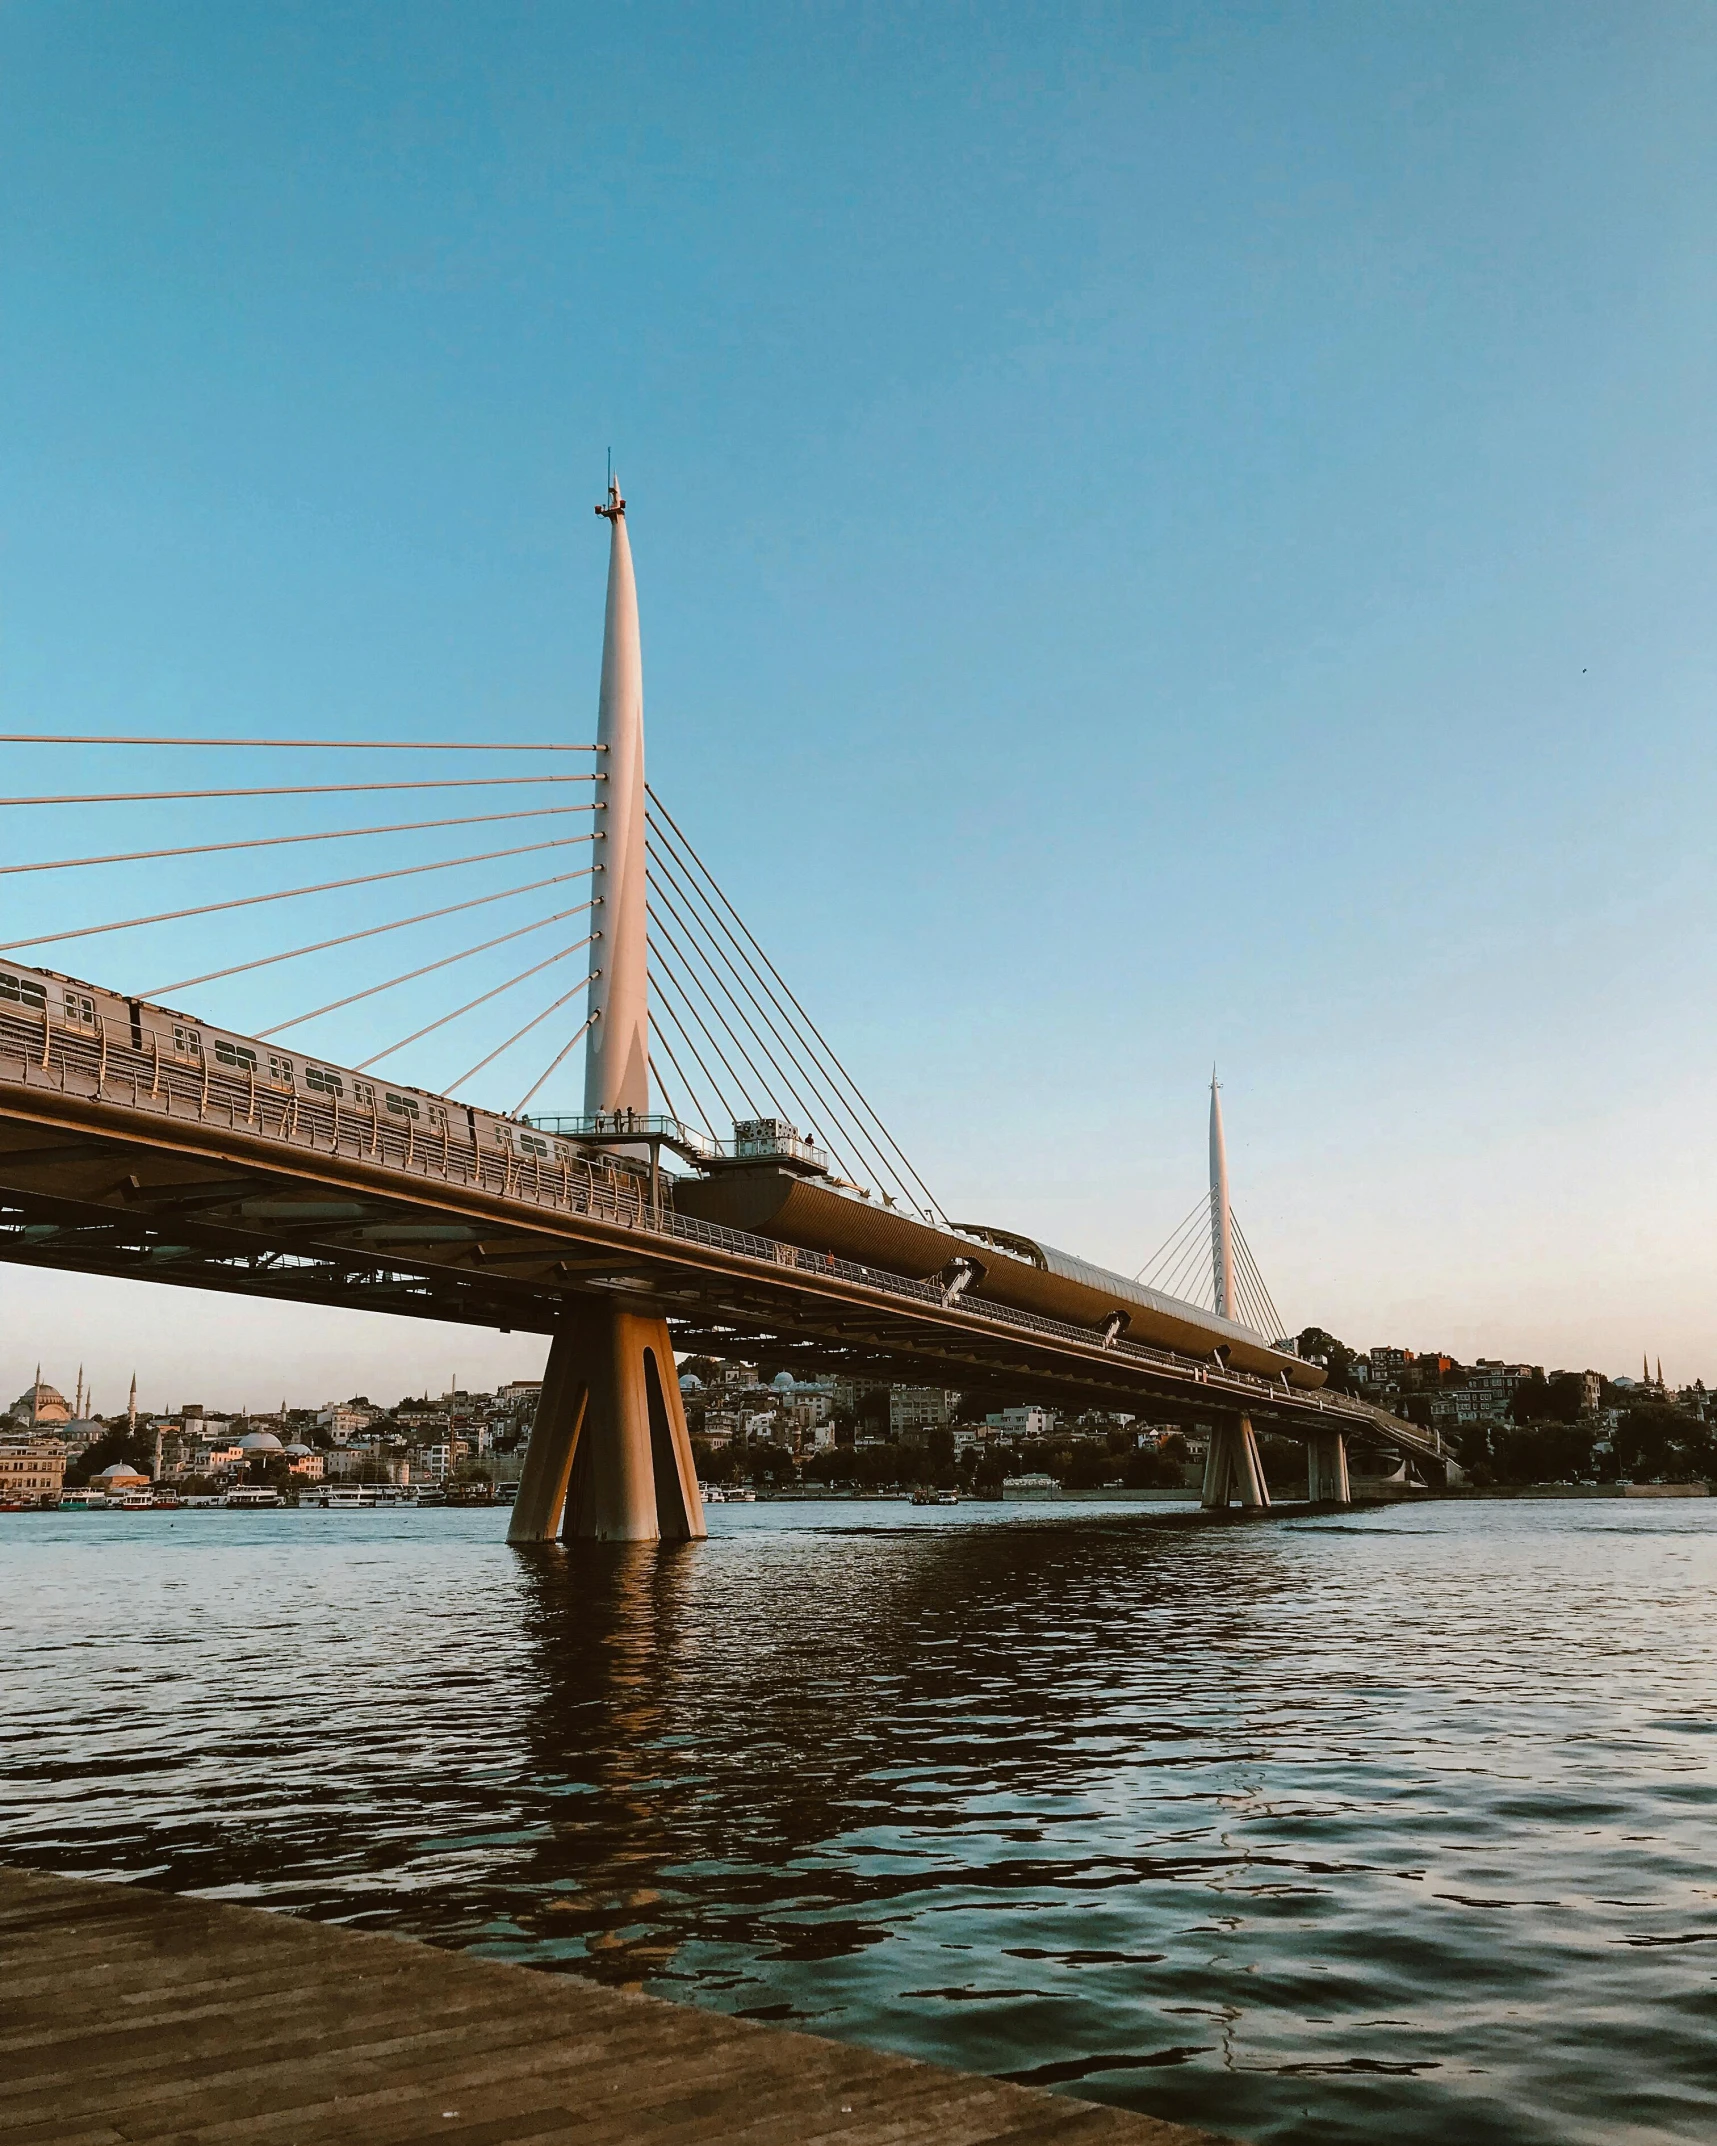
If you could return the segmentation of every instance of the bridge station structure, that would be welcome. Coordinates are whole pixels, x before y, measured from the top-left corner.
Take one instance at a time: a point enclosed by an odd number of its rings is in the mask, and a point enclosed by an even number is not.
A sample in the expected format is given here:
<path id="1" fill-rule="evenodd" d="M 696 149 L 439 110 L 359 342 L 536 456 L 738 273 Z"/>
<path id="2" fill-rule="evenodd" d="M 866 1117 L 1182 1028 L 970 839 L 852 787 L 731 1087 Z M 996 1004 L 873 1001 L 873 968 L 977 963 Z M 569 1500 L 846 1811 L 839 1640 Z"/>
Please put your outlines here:
<path id="1" fill-rule="evenodd" d="M 1211 1088 L 1210 1192 L 1171 1243 L 1169 1282 L 1202 1263 L 1211 1298 L 1113 1273 L 1003 1226 L 953 1221 L 943 1213 L 645 780 L 641 640 L 624 498 L 610 482 L 607 603 L 588 833 L 487 855 L 589 843 L 590 864 L 535 884 L 589 880 L 590 900 L 544 921 L 582 914 L 592 928 L 549 961 L 585 952 L 591 969 L 526 1029 L 585 994 L 582 1020 L 514 1111 L 496 1112 L 423 1088 L 349 1067 L 279 1048 L 281 1024 L 253 1036 L 34 963 L 42 945 L 282 898 L 271 893 L 41 936 L 0 949 L 0 1257 L 40 1268 L 141 1279 L 232 1295 L 381 1311 L 551 1335 L 548 1364 L 510 1538 L 695 1539 L 706 1529 L 674 1364 L 677 1351 L 751 1357 L 865 1379 L 1104 1409 L 1209 1431 L 1204 1503 L 1261 1511 L 1271 1502 L 1257 1443 L 1261 1430 L 1303 1442 L 1312 1499 L 1345 1504 L 1355 1442 L 1438 1478 L 1447 1462 L 1439 1435 L 1337 1392 L 1290 1348 L 1232 1213 L 1219 1088 Z M 582 1041 L 583 1111 L 530 1115 L 525 1106 Z M 699 1088 L 760 1107 L 719 1135 Z M 186 980 L 175 990 L 320 949 L 310 946 Z M 814 1131 L 813 1108 L 839 1130 L 845 1159 Z M 373 994 L 360 990 L 300 1018 L 308 1022 Z M 718 986 L 739 1017 L 712 1028 Z M 394 927 L 380 924 L 320 944 L 342 946 Z M 202 854 L 234 842 L 129 856 Z"/>

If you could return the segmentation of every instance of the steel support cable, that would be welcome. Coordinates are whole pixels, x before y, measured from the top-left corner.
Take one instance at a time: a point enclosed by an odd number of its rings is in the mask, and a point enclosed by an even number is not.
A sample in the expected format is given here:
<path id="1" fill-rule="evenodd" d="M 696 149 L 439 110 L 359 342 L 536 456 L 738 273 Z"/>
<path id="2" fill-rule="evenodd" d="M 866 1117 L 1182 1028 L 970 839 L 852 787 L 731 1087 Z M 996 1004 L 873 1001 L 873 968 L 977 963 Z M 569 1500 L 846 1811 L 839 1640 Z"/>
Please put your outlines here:
<path id="1" fill-rule="evenodd" d="M 583 784 L 607 779 L 600 772 L 574 775 L 543 775 L 430 779 L 390 782 L 192 790 L 172 790 L 129 793 L 92 793 L 0 798 L 0 810 L 21 807 L 225 799 L 368 794 L 407 791 Z"/>
<path id="2" fill-rule="evenodd" d="M 1195 1211 L 1158 1249 L 1149 1262 L 1136 1273 L 1134 1279 L 1148 1283 L 1177 1266 L 1189 1243 L 1203 1239 L 1203 1211 Z"/>
<path id="3" fill-rule="evenodd" d="M 1208 1214 L 1208 1195 L 1204 1195 L 1146 1263 L 1137 1270 L 1133 1279 L 1144 1282 L 1148 1276 L 1157 1272 L 1165 1258 L 1185 1232 Z"/>
<path id="4" fill-rule="evenodd" d="M 842 1142 L 855 1139 L 867 1175 L 874 1169 L 872 1160 L 863 1160 L 867 1147 L 874 1160 L 881 1163 L 881 1178 L 892 1183 L 911 1208 L 917 1202 L 894 1168 L 877 1149 L 875 1141 L 867 1135 L 862 1125 L 854 1123 L 850 1109 L 839 1104 L 828 1092 L 825 1082 L 808 1070 L 794 1048 L 790 1033 L 785 1037 L 718 944 L 708 926 L 695 911 L 674 909 L 673 913 L 691 938 L 694 923 L 715 949 L 794 1066 L 812 1089 L 816 1101 L 807 1104 L 789 1078 L 786 1067 L 777 1063 L 777 1071 L 807 1118 L 807 1130 L 816 1130 L 812 1118 L 831 1123 Z M 665 847 L 657 851 L 657 862 L 672 887 L 689 903 L 690 896 L 673 869 L 673 853 Z M 856 1176 L 853 1166 L 837 1153 L 834 1140 L 826 1143 L 846 1178 Z M 742 1017 L 767 1055 L 769 1049 L 741 1008 Z M 733 991 L 724 984 L 723 990 L 732 1001 Z M 710 966 L 708 954 L 703 955 L 706 966 Z M 701 897 L 706 908 L 708 897 Z"/>
<path id="5" fill-rule="evenodd" d="M 724 1017 L 696 969 L 664 921 L 660 904 L 650 912 L 655 963 L 662 978 L 678 991 L 684 1010 L 732 1078 L 753 1117 L 760 1117 L 767 1110 L 784 1117 L 786 1112 L 775 1098 L 766 1070 L 759 1068 L 728 1021 Z M 765 1101 L 760 1106 L 745 1078 L 723 1047 L 725 1039 L 756 1081 Z M 713 1021 L 700 1013 L 692 994 L 692 986 L 710 1010 Z M 670 950 L 683 966 L 683 973 L 669 958 Z"/>
<path id="6" fill-rule="evenodd" d="M 1236 1221 L 1235 1238 L 1241 1252 L 1240 1271 L 1245 1278 L 1247 1298 L 1252 1308 L 1254 1329 L 1269 1342 L 1281 1337 L 1283 1331 L 1279 1314 L 1249 1250 L 1245 1245 Z"/>
<path id="7" fill-rule="evenodd" d="M 1160 1285 L 1164 1294 L 1172 1296 L 1181 1301 L 1191 1301 L 1187 1292 L 1198 1285 L 1200 1279 L 1209 1280 L 1208 1258 L 1202 1253 L 1186 1252 L 1173 1272 L 1165 1274 Z"/>
<path id="8" fill-rule="evenodd" d="M 354 1070 L 362 1071 L 488 1002 L 521 982 L 590 945 L 595 934 L 556 952 L 495 986 L 450 1012 L 439 1017 L 410 1035 L 358 1062 Z"/>
<path id="9" fill-rule="evenodd" d="M 726 911 L 803 1022 L 805 1029 L 820 1047 L 829 1065 L 904 1168 L 909 1179 L 923 1195 L 930 1217 L 945 1219 L 939 1205 L 899 1145 L 768 956 L 667 809 L 652 791 L 648 793 L 670 832 L 670 843 L 677 843 L 690 874 L 709 890 L 703 898 L 744 960 L 772 1000 L 776 996 L 720 912 Z M 775 1002 L 791 1027 L 791 1017 L 777 998 Z M 720 909 L 708 900 L 712 892 Z"/>
<path id="10" fill-rule="evenodd" d="M 795 1114 L 805 1119 L 807 1131 L 815 1129 L 812 1117 L 825 1117 L 824 1109 L 806 1103 L 793 1084 L 785 1067 L 771 1057 L 770 1049 L 698 941 L 693 929 L 694 920 L 678 909 L 653 872 L 648 877 L 657 894 L 658 910 L 665 909 L 685 935 L 690 954 L 673 942 L 684 960 L 694 955 L 709 972 L 750 1033 L 773 1074 L 782 1082 L 795 1105 Z M 837 1153 L 832 1140 L 828 1145 L 844 1176 L 852 1176 L 852 1166 Z M 844 1140 L 846 1132 L 838 1112 L 833 1114 L 832 1123 Z M 735 1043 L 750 1064 L 750 1054 L 730 1028 Z M 771 1093 L 771 1104 L 782 1117 L 789 1115 Z"/>
<path id="11" fill-rule="evenodd" d="M 658 1028 L 655 1033 L 655 1039 L 664 1051 L 678 1078 L 682 1082 L 689 1101 L 712 1142 L 719 1144 L 720 1136 L 716 1133 L 695 1086 L 684 1073 L 666 1038 Z M 688 1125 L 691 1121 L 672 1105 L 672 1114 Z"/>
<path id="12" fill-rule="evenodd" d="M 876 1171 L 876 1166 L 880 1165 L 880 1179 L 887 1184 L 892 1184 L 895 1190 L 899 1192 L 908 1207 L 916 1209 L 918 1204 L 915 1196 L 893 1163 L 879 1147 L 875 1139 L 864 1125 L 862 1119 L 857 1117 L 850 1106 L 840 1095 L 838 1083 L 830 1083 L 827 1070 L 823 1069 L 818 1076 L 814 1077 L 807 1072 L 802 1061 L 789 1049 L 798 1068 L 819 1092 L 821 1098 L 817 1114 L 821 1116 L 827 1114 L 843 1137 L 850 1140 L 856 1138 L 866 1174 L 871 1174 Z M 790 1035 L 795 1033 L 791 1015 L 786 1010 L 772 992 L 746 953 L 744 946 L 736 939 L 733 932 L 700 886 L 690 866 L 686 865 L 685 859 L 677 857 L 670 837 L 664 839 L 658 849 L 658 859 L 664 870 L 668 870 L 673 862 L 679 862 L 686 873 L 687 879 L 696 890 L 704 908 L 714 917 L 717 928 L 735 949 L 760 984 Z M 815 1064 L 817 1060 L 817 1052 L 801 1033 L 794 1038 L 804 1049 L 806 1054 Z M 917 1180 L 925 1197 L 931 1203 L 928 1211 L 933 1218 L 937 1212 L 933 1199 L 922 1186 L 922 1180 Z M 778 1040 L 782 1040 L 782 1030 L 771 1020 L 768 1024 Z M 732 905 L 726 902 L 726 898 L 716 886 L 716 892 L 726 906 L 731 910 Z M 746 987 L 754 1005 L 758 1005 L 760 1013 L 763 1009 L 753 994 L 749 993 L 749 987 Z M 733 974 L 738 978 L 738 971 L 733 969 L 732 963 L 728 961 L 727 965 Z M 851 1170 L 851 1164 L 842 1163 L 843 1169 Z M 705 935 L 713 939 L 706 924 Z M 875 1118 L 875 1112 L 870 1112 L 871 1117 Z M 848 1086 L 853 1085 L 848 1077 Z M 658 834 L 662 831 L 658 823 Z M 916 1179 L 916 1172 L 911 1175 Z M 708 878 L 707 869 L 704 876 Z M 675 885 L 680 884 L 676 878 Z"/>
<path id="13" fill-rule="evenodd" d="M 722 1064 L 746 1103 L 749 1114 L 755 1118 L 764 1114 L 752 1096 L 743 1079 L 722 1049 L 717 1032 L 710 1027 L 698 1012 L 689 992 L 658 941 L 656 949 L 658 973 L 664 982 L 672 985 L 680 1000 L 684 1011 Z"/>
<path id="14" fill-rule="evenodd" d="M 1211 1291 L 1211 1309 L 1214 1305 L 1213 1278 L 1208 1237 L 1203 1229 L 1196 1229 L 1184 1237 L 1180 1251 L 1172 1264 L 1165 1265 L 1162 1286 L 1165 1293 L 1178 1297 L 1180 1301 L 1203 1305 L 1206 1291 Z"/>
<path id="15" fill-rule="evenodd" d="M 526 1106 L 600 1017 L 599 1013 L 592 1013 L 580 1026 L 515 1106 L 511 1115 L 517 1117 L 522 1114 Z"/>
<path id="16" fill-rule="evenodd" d="M 932 1215 L 946 1220 L 943 1210 L 834 1051 L 737 912 L 693 846 L 656 794 L 646 786 L 647 795 L 679 846 L 707 884 L 805 1024 L 811 1036 L 815 1038 L 865 1116 L 869 1118 L 923 1196 Z"/>
<path id="17" fill-rule="evenodd" d="M 605 751 L 601 744 L 516 742 L 504 743 L 435 740 L 400 741 L 335 738 L 264 738 L 97 736 L 46 734 L 0 734 L 0 744 L 221 748 L 255 748 L 309 750 L 377 750 L 556 753 Z"/>
<path id="18" fill-rule="evenodd" d="M 153 997 L 295 959 L 507 899 L 590 876 L 604 868 L 594 864 L 569 873 L 555 875 L 403 918 L 228 967 L 222 970 L 152 988 L 145 996 Z"/>
<path id="19" fill-rule="evenodd" d="M 1258 1293 L 1261 1309 L 1268 1314 L 1269 1326 L 1267 1338 L 1274 1339 L 1283 1337 L 1286 1331 L 1281 1316 L 1249 1246 L 1236 1219 L 1234 1226 L 1234 1234 L 1242 1256 L 1242 1263 L 1249 1273 Z"/>
<path id="20" fill-rule="evenodd" d="M 259 1039 L 265 1039 L 401 985 L 438 970 L 590 909 L 595 903 L 584 903 L 539 919 L 474 946 L 444 957 L 296 1017 L 256 1031 Z"/>
<path id="21" fill-rule="evenodd" d="M 1238 1225 L 1234 1224 L 1236 1297 L 1246 1310 L 1248 1323 L 1261 1333 L 1265 1322 L 1265 1313 L 1257 1280 L 1242 1249 Z"/>
<path id="22" fill-rule="evenodd" d="M 457 1078 L 448 1091 L 449 1095 L 502 1055 L 533 1029 L 546 1020 L 593 981 L 597 971 L 586 977 L 528 1022 L 494 1050 Z"/>
<path id="23" fill-rule="evenodd" d="M 151 861 L 325 841 L 389 835 L 395 833 L 481 825 L 546 816 L 562 816 L 587 809 L 579 806 L 547 806 L 516 811 L 349 829 L 254 838 L 210 844 L 80 858 L 0 865 L 0 874 L 6 875 L 110 865 L 133 861 Z"/>
<path id="24" fill-rule="evenodd" d="M 1234 1300 L 1228 1311 L 1229 1317 L 1256 1332 L 1262 1332 L 1262 1322 L 1248 1281 L 1237 1262 L 1236 1266 Z"/>
<path id="25" fill-rule="evenodd" d="M 776 1061 L 777 1072 L 810 1120 L 820 1119 L 834 1127 L 837 1140 L 854 1143 L 864 1174 L 876 1176 L 881 1185 L 892 1186 L 908 1209 L 919 1212 L 917 1198 L 891 1162 L 839 1094 L 838 1086 L 832 1089 L 825 1071 L 808 1068 L 795 1045 L 800 1046 L 815 1068 L 817 1064 L 816 1050 L 794 1032 L 791 1019 L 772 997 L 769 1002 L 782 1022 L 775 1021 L 735 967 L 706 923 L 694 910 L 686 914 L 674 912 L 690 934 L 690 923 L 694 919 L 765 1022 L 776 1042 L 784 1048 L 789 1060 L 811 1088 L 816 1101 L 807 1104 L 794 1087 L 784 1066 Z M 675 854 L 665 842 L 656 850 L 657 862 L 684 898 L 686 891 L 672 869 Z M 853 1165 L 838 1154 L 836 1142 L 825 1137 L 832 1157 L 850 1182 L 858 1174 Z M 711 910 L 717 927 L 745 960 L 744 952 L 717 912 Z M 707 911 L 711 906 L 699 889 L 698 897 Z M 724 983 L 723 992 L 732 1001 L 733 991 Z M 759 1036 L 759 1045 L 768 1055 L 768 1047 Z M 701 958 L 714 970 L 706 952 Z M 757 1033 L 746 1016 L 746 1025 Z M 885 1195 L 892 1205 L 892 1195 Z"/>
<path id="26" fill-rule="evenodd" d="M 376 883 L 592 841 L 593 835 L 557 837 L 543 842 L 448 860 L 440 860 L 341 880 L 219 902 L 11 942 L 0 951 L 14 951 L 168 921 L 172 921 Z"/>
<path id="27" fill-rule="evenodd" d="M 690 1125 L 690 1120 L 684 1117 L 678 1106 L 677 1100 L 670 1090 L 656 1063 L 653 1053 L 646 1051 L 647 1072 L 653 1089 L 660 1092 L 663 1102 L 667 1105 L 667 1114 L 683 1125 Z"/>
<path id="28" fill-rule="evenodd" d="M 1208 1249 L 1195 1244 L 1185 1252 L 1173 1273 L 1162 1284 L 1163 1293 L 1183 1302 L 1203 1303 L 1206 1290 L 1210 1289 L 1212 1280 Z"/>
<path id="29" fill-rule="evenodd" d="M 660 1012 L 672 1024 L 702 1073 L 717 1101 L 721 1115 L 725 1116 L 730 1125 L 738 1119 L 719 1083 L 705 1062 L 692 1037 L 681 1020 L 665 987 L 667 980 L 664 972 L 657 971 L 657 982 L 664 987 L 657 993 Z M 710 1121 L 700 1098 L 696 1098 L 694 1094 L 707 1127 Z M 680 1070 L 664 1037 L 664 1048 L 668 1048 L 671 1062 Z M 711 1127 L 711 1138 L 720 1139 Z"/>

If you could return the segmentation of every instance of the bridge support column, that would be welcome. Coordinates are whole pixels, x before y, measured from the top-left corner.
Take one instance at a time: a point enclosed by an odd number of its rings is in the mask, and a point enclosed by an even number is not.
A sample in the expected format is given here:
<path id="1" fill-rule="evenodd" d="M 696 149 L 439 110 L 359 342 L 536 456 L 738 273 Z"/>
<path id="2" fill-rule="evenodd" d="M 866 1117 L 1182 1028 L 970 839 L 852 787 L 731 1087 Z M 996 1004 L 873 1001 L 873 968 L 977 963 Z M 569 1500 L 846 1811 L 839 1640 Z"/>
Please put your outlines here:
<path id="1" fill-rule="evenodd" d="M 1337 1429 L 1311 1433 L 1307 1438 L 1308 1496 L 1312 1502 L 1351 1505 L 1352 1499 L 1344 1434 Z"/>
<path id="2" fill-rule="evenodd" d="M 707 1533 L 666 1321 L 600 1305 L 578 1306 L 554 1340 L 508 1537 L 513 1544 L 553 1540 L 646 1541 L 702 1538 Z"/>
<path id="3" fill-rule="evenodd" d="M 1254 1430 L 1249 1418 L 1243 1416 L 1230 1423 L 1218 1423 L 1211 1431 L 1201 1503 L 1205 1509 L 1226 1510 L 1237 1494 L 1244 1509 L 1268 1510 L 1271 1502 Z"/>

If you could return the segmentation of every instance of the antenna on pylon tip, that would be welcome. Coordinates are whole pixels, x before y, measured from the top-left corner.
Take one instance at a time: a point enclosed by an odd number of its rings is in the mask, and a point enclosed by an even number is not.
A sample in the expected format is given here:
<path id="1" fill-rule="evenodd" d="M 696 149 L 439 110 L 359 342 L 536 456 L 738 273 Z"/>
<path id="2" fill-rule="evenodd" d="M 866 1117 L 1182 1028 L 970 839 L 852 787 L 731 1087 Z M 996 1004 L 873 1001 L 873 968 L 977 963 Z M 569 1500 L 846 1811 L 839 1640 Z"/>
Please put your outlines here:
<path id="1" fill-rule="evenodd" d="M 614 522 L 624 517 L 626 503 L 620 492 L 617 478 L 612 465 L 612 453 L 609 449 L 608 467 L 605 502 L 597 505 L 594 510 L 596 514 Z"/>

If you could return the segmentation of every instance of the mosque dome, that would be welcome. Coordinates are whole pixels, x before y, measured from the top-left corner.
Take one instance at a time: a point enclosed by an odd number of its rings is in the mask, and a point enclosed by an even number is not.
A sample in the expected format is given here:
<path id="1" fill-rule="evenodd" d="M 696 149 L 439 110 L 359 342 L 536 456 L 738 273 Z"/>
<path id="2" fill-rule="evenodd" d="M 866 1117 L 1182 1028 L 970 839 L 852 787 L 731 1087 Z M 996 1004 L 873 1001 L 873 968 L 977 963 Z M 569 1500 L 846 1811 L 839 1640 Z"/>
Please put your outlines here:
<path id="1" fill-rule="evenodd" d="M 254 1431 L 237 1440 L 238 1450 L 250 1454 L 267 1454 L 282 1453 L 286 1450 L 277 1436 L 273 1433 L 265 1431 Z"/>
<path id="2" fill-rule="evenodd" d="M 304 1443 L 295 1441 L 284 1446 L 283 1451 L 287 1457 L 296 1459 L 313 1456 L 315 1449 Z M 270 1434 L 254 1434 L 260 1438 L 267 1438 Z"/>
<path id="3" fill-rule="evenodd" d="M 11 1413 L 27 1420 L 53 1421 L 64 1422 L 72 1416 L 71 1406 L 57 1388 L 45 1381 L 37 1381 L 13 1402 Z"/>

